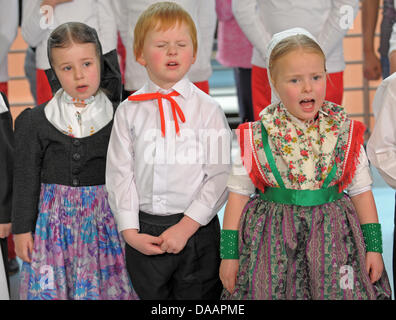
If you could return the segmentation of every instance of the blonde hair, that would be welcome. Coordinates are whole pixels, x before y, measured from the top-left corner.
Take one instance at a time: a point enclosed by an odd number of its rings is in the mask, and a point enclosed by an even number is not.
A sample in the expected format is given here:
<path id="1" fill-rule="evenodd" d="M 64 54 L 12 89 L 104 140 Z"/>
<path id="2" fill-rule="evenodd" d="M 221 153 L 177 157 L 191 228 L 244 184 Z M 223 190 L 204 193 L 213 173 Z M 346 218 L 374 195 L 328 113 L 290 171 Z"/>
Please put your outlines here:
<path id="1" fill-rule="evenodd" d="M 307 36 L 303 34 L 298 34 L 286 38 L 282 40 L 277 44 L 275 46 L 271 52 L 269 59 L 269 63 L 268 66 L 271 77 L 273 78 L 273 71 L 275 67 L 276 62 L 282 57 L 291 52 L 300 49 L 308 51 L 312 53 L 316 53 L 322 57 L 324 62 L 324 69 L 326 72 L 326 60 L 325 55 L 318 43 L 314 40 Z"/>
<path id="2" fill-rule="evenodd" d="M 179 24 L 184 23 L 188 26 L 193 45 L 194 55 L 196 55 L 198 47 L 197 32 L 194 22 L 189 13 L 179 5 L 173 2 L 157 2 L 148 7 L 140 16 L 134 30 L 134 41 L 133 46 L 135 57 L 136 58 L 140 57 L 143 49 L 145 39 L 148 32 L 155 29 L 158 30 L 166 30 Z"/>

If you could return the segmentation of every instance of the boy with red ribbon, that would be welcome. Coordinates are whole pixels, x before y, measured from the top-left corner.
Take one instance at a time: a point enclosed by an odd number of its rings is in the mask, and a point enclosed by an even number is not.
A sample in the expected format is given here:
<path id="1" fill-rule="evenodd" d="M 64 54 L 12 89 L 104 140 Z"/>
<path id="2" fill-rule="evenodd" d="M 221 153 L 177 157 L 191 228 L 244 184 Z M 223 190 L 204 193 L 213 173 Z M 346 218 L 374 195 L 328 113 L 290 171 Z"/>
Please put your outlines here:
<path id="1" fill-rule="evenodd" d="M 151 6 L 141 14 L 134 31 L 134 50 L 137 61 L 146 68 L 150 80 L 120 105 L 116 113 L 108 150 L 106 176 L 106 183 L 109 194 L 109 200 L 120 231 L 125 239 L 127 267 L 134 287 L 141 299 L 219 299 L 222 286 L 218 276 L 219 262 L 219 224 L 217 213 L 227 198 L 226 183 L 230 169 L 230 130 L 223 111 L 216 101 L 193 85 L 185 76 L 196 59 L 197 50 L 196 29 L 192 18 L 183 8 L 172 2 L 159 2 Z"/>

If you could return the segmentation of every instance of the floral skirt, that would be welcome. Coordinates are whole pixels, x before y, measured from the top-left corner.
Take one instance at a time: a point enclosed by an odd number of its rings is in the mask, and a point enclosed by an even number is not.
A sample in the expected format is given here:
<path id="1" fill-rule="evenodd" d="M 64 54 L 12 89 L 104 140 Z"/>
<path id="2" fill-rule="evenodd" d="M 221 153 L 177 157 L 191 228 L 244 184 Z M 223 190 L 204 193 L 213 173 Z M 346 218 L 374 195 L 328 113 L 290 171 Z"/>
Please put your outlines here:
<path id="1" fill-rule="evenodd" d="M 138 299 L 133 289 L 125 265 L 124 246 L 117 230 L 113 216 L 108 203 L 105 186 L 70 187 L 53 184 L 42 184 L 39 205 L 39 213 L 34 236 L 34 248 L 32 254 L 32 264 L 24 263 L 21 272 L 20 298 L 24 300 L 29 299 L 107 299 Z"/>
<path id="2" fill-rule="evenodd" d="M 372 284 L 367 273 L 365 265 L 365 245 L 358 218 L 350 198 L 346 196 L 339 200 L 319 206 L 309 207 L 286 205 L 263 201 L 257 196 L 250 200 L 244 209 L 241 220 L 239 234 L 239 268 L 236 285 L 232 295 L 223 288 L 222 299 L 249 299 L 268 300 L 272 299 L 301 300 L 364 300 L 391 299 L 391 291 L 388 278 L 385 269 L 380 280 Z"/>

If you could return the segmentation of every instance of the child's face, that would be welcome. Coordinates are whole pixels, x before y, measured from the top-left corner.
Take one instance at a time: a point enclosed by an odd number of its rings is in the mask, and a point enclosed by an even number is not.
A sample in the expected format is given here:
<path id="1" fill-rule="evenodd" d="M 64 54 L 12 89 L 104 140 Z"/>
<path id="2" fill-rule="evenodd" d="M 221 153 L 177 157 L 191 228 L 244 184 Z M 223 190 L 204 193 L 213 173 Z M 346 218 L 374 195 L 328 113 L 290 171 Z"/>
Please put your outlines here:
<path id="1" fill-rule="evenodd" d="M 167 30 L 160 30 L 156 28 L 149 31 L 146 36 L 143 47 L 142 54 L 136 59 L 140 64 L 146 67 L 149 76 L 152 81 L 163 89 L 168 89 L 184 77 L 189 70 L 191 65 L 195 62 L 196 58 L 194 54 L 193 45 L 188 26 L 184 23 L 180 23 Z"/>
<path id="2" fill-rule="evenodd" d="M 100 84 L 100 63 L 95 49 L 95 45 L 91 43 L 75 43 L 65 48 L 52 48 L 52 65 L 63 89 L 72 97 L 82 100 L 96 94 Z"/>
<path id="3" fill-rule="evenodd" d="M 290 113 L 299 119 L 305 121 L 313 119 L 316 116 L 324 101 L 326 92 L 326 75 L 324 61 L 323 57 L 317 53 L 315 53 L 302 49 L 298 49 L 286 54 L 277 61 L 274 68 L 272 77 L 275 88 L 278 92 L 280 99 Z"/>

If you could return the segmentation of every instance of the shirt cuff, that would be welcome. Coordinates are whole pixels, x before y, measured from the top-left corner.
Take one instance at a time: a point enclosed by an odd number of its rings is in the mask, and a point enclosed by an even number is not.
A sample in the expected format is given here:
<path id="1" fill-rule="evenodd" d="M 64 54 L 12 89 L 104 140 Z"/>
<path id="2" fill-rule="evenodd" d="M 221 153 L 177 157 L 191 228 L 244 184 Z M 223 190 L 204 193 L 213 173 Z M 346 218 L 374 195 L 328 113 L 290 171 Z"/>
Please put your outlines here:
<path id="1" fill-rule="evenodd" d="M 351 197 L 356 196 L 360 194 L 371 190 L 371 185 L 369 185 L 358 189 L 350 190 L 349 189 L 348 195 Z"/>
<path id="2" fill-rule="evenodd" d="M 213 212 L 213 209 L 209 208 L 198 201 L 194 200 L 184 213 L 184 214 L 200 224 L 202 226 L 204 226 L 208 224 L 216 214 L 216 212 Z"/>
<path id="3" fill-rule="evenodd" d="M 255 187 L 250 178 L 250 177 L 246 176 L 242 176 L 230 175 L 227 182 L 227 186 L 229 191 L 240 194 L 249 196 L 255 193 L 256 188 Z"/>
<path id="4" fill-rule="evenodd" d="M 139 230 L 139 222 L 138 215 L 133 215 L 131 212 L 127 211 L 126 212 L 122 212 L 114 215 L 118 231 L 121 233 L 123 231 L 129 229 L 135 229 Z"/>

